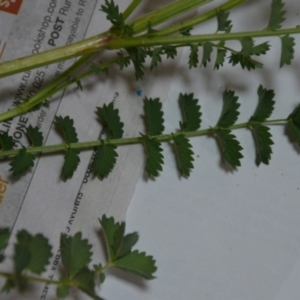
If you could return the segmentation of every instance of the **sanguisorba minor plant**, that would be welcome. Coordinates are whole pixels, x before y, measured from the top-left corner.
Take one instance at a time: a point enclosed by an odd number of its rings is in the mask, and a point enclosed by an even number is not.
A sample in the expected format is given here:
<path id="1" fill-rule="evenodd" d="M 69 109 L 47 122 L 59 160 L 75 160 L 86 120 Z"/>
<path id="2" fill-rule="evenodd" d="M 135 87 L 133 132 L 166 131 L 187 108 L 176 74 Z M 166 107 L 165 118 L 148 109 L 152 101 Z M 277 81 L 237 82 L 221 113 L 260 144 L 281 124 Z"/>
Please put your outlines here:
<path id="1" fill-rule="evenodd" d="M 24 100 L 20 105 L 0 114 L 0 122 L 28 112 L 49 99 L 54 94 L 73 84 L 82 87 L 84 78 L 94 73 L 107 72 L 111 66 L 116 65 L 122 70 L 132 64 L 134 68 L 136 79 L 141 80 L 145 74 L 146 65 L 149 61 L 149 69 L 153 71 L 164 59 L 175 59 L 179 48 L 186 47 L 190 49 L 188 68 L 206 67 L 211 62 L 213 51 L 217 55 L 214 64 L 215 70 L 221 68 L 226 60 L 234 66 L 238 65 L 244 69 L 250 70 L 263 67 L 259 57 L 267 53 L 270 48 L 268 40 L 257 45 L 255 38 L 277 37 L 281 42 L 281 56 L 279 62 L 280 67 L 291 64 L 294 54 L 294 39 L 291 35 L 300 33 L 300 27 L 282 28 L 285 17 L 284 4 L 282 0 L 270 1 L 270 16 L 262 30 L 241 32 L 233 31 L 233 26 L 229 16 L 229 10 L 234 7 L 243 4 L 246 0 L 230 0 L 216 8 L 204 13 L 198 12 L 198 7 L 207 3 L 207 0 L 178 0 L 138 18 L 128 21 L 129 17 L 142 0 L 133 0 L 124 12 L 120 12 L 118 7 L 113 1 L 106 0 L 101 8 L 112 25 L 110 29 L 103 33 L 74 44 L 17 60 L 0 64 L 0 77 L 6 76 L 63 60 L 73 57 L 80 57 L 73 65 L 32 97 Z M 110 173 L 116 163 L 118 146 L 138 143 L 144 145 L 146 156 L 145 171 L 151 177 L 158 176 L 163 164 L 161 142 L 170 142 L 173 146 L 179 172 L 183 176 L 188 177 L 193 166 L 193 151 L 189 139 L 196 136 L 209 135 L 215 137 L 221 149 L 223 159 L 233 168 L 240 166 L 241 153 L 242 147 L 232 132 L 243 127 L 251 130 L 255 144 L 257 166 L 261 163 L 268 164 L 271 157 L 273 141 L 269 128 L 272 123 L 290 127 L 300 145 L 300 106 L 296 107 L 290 114 L 279 119 L 269 119 L 274 108 L 274 91 L 260 85 L 258 89 L 258 103 L 256 109 L 245 122 L 237 124 L 239 104 L 238 97 L 234 91 L 226 90 L 223 95 L 223 107 L 219 120 L 212 120 L 212 127 L 201 129 L 201 106 L 193 93 L 179 95 L 179 102 L 182 114 L 182 120 L 179 124 L 179 128 L 173 132 L 164 133 L 162 104 L 158 98 L 144 98 L 144 111 L 145 131 L 136 137 L 123 138 L 123 125 L 119 112 L 112 103 L 97 108 L 96 113 L 105 133 L 105 139 L 93 141 L 79 141 L 70 116 L 55 116 L 55 123 L 62 135 L 63 140 L 61 144 L 43 146 L 43 135 L 38 128 L 27 126 L 28 145 L 15 149 L 13 138 L 6 133 L 0 133 L 0 157 L 11 160 L 10 169 L 14 175 L 19 176 L 33 167 L 35 154 L 49 152 L 64 153 L 65 161 L 62 167 L 61 178 L 65 180 L 71 178 L 80 161 L 79 155 L 81 150 L 97 148 L 92 165 L 94 174 L 102 179 Z M 35 237 L 21 232 L 17 238 L 20 245 L 16 243 L 15 252 L 16 267 L 14 275 L 0 274 L 8 279 L 4 291 L 9 290 L 9 286 L 18 286 L 22 291 L 24 282 L 34 278 L 24 277 L 22 272 L 26 270 L 34 272 L 34 266 L 31 266 L 29 256 L 31 241 L 23 247 L 23 240 L 35 241 Z M 216 17 L 216 33 L 197 35 L 193 34 L 193 27 Z M 62 259 L 69 275 L 60 286 L 60 295 L 64 295 L 69 286 L 74 286 L 78 273 L 69 268 Z M 113 240 L 118 246 L 112 246 L 112 239 L 108 242 L 115 252 L 123 242 L 131 249 L 134 238 L 115 233 Z M 92 54 L 102 51 L 113 51 L 115 57 L 110 61 L 91 62 Z M 191 10 L 195 10 L 196 14 L 190 18 L 170 25 L 167 21 Z M 239 50 L 227 46 L 229 40 L 237 40 L 240 44 Z M 80 233 L 69 240 L 68 244 L 81 240 Z M 88 64 L 88 71 L 80 71 L 84 64 Z M 82 270 L 88 274 L 86 260 Z M 3 230 L 3 244 L 8 230 Z M 95 270 L 102 275 L 102 266 Z M 43 243 L 41 239 L 37 239 L 37 243 Z M 61 242 L 67 242 L 62 237 Z"/>

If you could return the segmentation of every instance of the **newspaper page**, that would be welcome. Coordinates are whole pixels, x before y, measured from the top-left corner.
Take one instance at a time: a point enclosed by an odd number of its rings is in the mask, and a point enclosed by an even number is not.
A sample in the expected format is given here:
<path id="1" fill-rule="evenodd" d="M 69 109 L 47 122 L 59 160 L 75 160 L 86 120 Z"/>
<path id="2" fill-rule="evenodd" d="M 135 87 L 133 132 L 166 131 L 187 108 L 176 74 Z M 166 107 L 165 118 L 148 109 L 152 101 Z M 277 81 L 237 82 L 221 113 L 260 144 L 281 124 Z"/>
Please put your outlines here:
<path id="1" fill-rule="evenodd" d="M 80 163 L 72 179 L 64 183 L 59 177 L 64 157 L 45 155 L 35 161 L 33 169 L 19 180 L 13 179 L 9 171 L 9 163 L 0 164 L 1 184 L 0 227 L 12 227 L 12 237 L 5 253 L 11 253 L 16 232 L 24 227 L 33 234 L 41 232 L 48 237 L 53 247 L 53 260 L 44 275 L 50 279 L 58 278 L 60 262 L 59 237 L 61 233 L 72 234 L 80 230 L 84 237 L 92 240 L 98 262 L 105 259 L 105 253 L 99 240 L 97 232 L 100 228 L 98 218 L 105 214 L 112 216 L 117 220 L 124 220 L 127 208 L 132 197 L 138 178 L 143 177 L 143 148 L 138 146 L 127 146 L 118 148 L 118 160 L 113 172 L 106 180 L 102 181 L 92 176 L 90 163 L 93 156 L 93 151 L 86 151 L 80 154 Z M 176 65 L 171 63 L 165 73 L 164 78 L 157 81 L 155 72 L 147 76 L 147 80 L 136 82 L 134 73 L 131 68 L 119 74 L 117 68 L 113 69 L 114 75 L 106 74 L 95 75 L 82 82 L 83 93 L 77 86 L 71 87 L 55 96 L 37 110 L 1 124 L 1 132 L 7 132 L 13 136 L 16 143 L 22 145 L 27 143 L 24 132 L 26 125 L 39 126 L 46 138 L 45 145 L 60 143 L 61 139 L 53 125 L 54 116 L 69 116 L 73 119 L 79 141 L 98 140 L 102 130 L 95 113 L 97 107 L 112 102 L 120 110 L 126 137 L 138 136 L 144 129 L 141 117 L 144 97 L 160 97 L 162 101 L 166 99 Z M 39 52 L 58 46 L 66 45 L 108 29 L 109 25 L 103 13 L 99 12 L 101 1 L 63 1 L 50 0 L 41 2 L 29 1 L 16 1 L 20 6 L 11 13 L 3 4 L 0 21 L 5 20 L 10 27 L 1 27 L 1 61 Z M 65 61 L 5 78 L 0 80 L 1 110 L 4 111 L 16 105 L 29 96 L 33 95 L 49 81 L 57 76 L 75 60 Z M 53 299 L 55 295 L 55 287 L 36 285 L 33 292 L 22 295 L 22 299 Z M 131 2 L 114 1 L 123 9 Z M 18 293 L 10 293 L 6 299 L 17 299 Z M 152 6 L 143 5 L 140 9 L 147 10 Z M 87 299 L 81 293 L 76 299 Z M 13 267 L 7 261 L 7 269 Z M 10 2 L 12 8 L 16 3 Z"/>

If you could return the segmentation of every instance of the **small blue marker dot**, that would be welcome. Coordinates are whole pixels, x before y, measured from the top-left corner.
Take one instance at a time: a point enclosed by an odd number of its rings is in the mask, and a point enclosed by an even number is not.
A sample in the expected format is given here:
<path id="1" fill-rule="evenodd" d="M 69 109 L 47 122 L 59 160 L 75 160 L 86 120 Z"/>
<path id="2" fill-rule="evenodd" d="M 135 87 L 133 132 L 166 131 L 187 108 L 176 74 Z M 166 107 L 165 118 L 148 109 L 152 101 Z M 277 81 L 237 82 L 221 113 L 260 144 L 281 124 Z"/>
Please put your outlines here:
<path id="1" fill-rule="evenodd" d="M 141 96 L 142 94 L 142 90 L 137 90 L 137 92 L 136 92 L 138 96 Z"/>

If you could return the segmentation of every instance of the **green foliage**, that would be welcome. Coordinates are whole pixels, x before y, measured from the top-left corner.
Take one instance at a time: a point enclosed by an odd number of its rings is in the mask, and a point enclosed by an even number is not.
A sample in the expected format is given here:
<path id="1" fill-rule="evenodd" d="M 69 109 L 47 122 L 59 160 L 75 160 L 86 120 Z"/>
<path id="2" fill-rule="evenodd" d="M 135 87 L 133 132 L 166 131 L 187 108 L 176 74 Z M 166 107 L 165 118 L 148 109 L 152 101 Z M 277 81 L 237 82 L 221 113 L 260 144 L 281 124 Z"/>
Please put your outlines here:
<path id="1" fill-rule="evenodd" d="M 210 62 L 211 58 L 211 52 L 212 54 L 214 44 L 210 42 L 207 42 L 203 43 L 203 53 L 201 66 L 202 64 L 205 68 L 206 67 L 208 62 Z"/>
<path id="2" fill-rule="evenodd" d="M 182 114 L 182 122 L 180 122 L 180 130 L 183 131 L 195 131 L 199 129 L 200 127 L 201 122 L 201 118 L 200 105 L 198 105 L 198 99 L 194 99 L 194 95 L 193 93 L 189 94 L 184 94 L 180 93 L 179 98 L 179 102 Z"/>
<path id="3" fill-rule="evenodd" d="M 218 25 L 217 30 L 219 31 L 230 32 L 232 28 L 232 22 L 233 21 L 229 20 L 229 13 L 228 11 L 226 12 L 222 10 L 220 10 L 217 14 L 217 19 Z"/>
<path id="4" fill-rule="evenodd" d="M 56 116 L 55 119 L 55 124 L 58 129 L 59 132 L 63 134 L 63 138 L 65 143 L 74 143 L 78 142 L 78 140 L 76 130 L 74 126 L 74 120 L 67 116 L 66 117 Z"/>
<path id="5" fill-rule="evenodd" d="M 234 168 L 240 166 L 240 160 L 243 156 L 241 153 L 242 148 L 236 138 L 233 134 L 232 135 L 230 130 L 217 129 L 216 133 L 218 138 L 219 139 L 222 151 L 223 158 Z"/>
<path id="6" fill-rule="evenodd" d="M 164 129 L 164 124 L 163 126 L 164 121 L 162 107 L 162 105 L 158 97 L 154 99 L 145 97 L 144 100 L 144 118 L 146 130 L 147 135 L 159 135 L 163 133 Z"/>
<path id="7" fill-rule="evenodd" d="M 150 65 L 150 70 L 152 70 L 157 67 L 158 63 L 161 63 L 162 61 L 161 55 L 163 54 L 163 49 L 160 47 L 156 47 L 151 53 L 151 57 L 152 57 Z"/>
<path id="8" fill-rule="evenodd" d="M 280 29 L 281 27 L 282 22 L 285 20 L 285 15 L 286 11 L 283 10 L 284 6 L 284 3 L 281 1 L 283 0 L 272 0 L 271 11 L 271 12 L 267 29 L 275 31 L 276 30 Z"/>
<path id="9" fill-rule="evenodd" d="M 121 121 L 119 115 L 119 110 L 114 108 L 114 105 L 112 101 L 109 105 L 104 104 L 103 107 L 97 107 L 97 114 L 99 118 L 101 123 L 103 126 L 108 138 L 113 139 L 122 138 L 123 134 L 123 128 L 124 124 Z"/>
<path id="10" fill-rule="evenodd" d="M 15 252 L 15 256 L 20 255 L 21 252 L 26 254 L 26 259 L 27 263 L 23 265 L 16 264 L 15 266 L 18 273 L 21 273 L 25 268 L 36 274 L 40 274 L 46 270 L 45 268 L 48 264 L 51 256 L 52 255 L 51 250 L 52 247 L 49 244 L 47 239 L 43 235 L 39 234 L 33 236 L 26 231 L 22 230 L 17 233 L 17 242 L 14 248 L 19 250 Z"/>
<path id="11" fill-rule="evenodd" d="M 80 152 L 74 149 L 70 148 L 67 151 L 66 155 L 64 157 L 65 161 L 64 162 L 61 173 L 61 178 L 64 180 L 70 179 L 73 175 L 77 168 L 79 163 L 80 163 L 79 153 Z"/>
<path id="12" fill-rule="evenodd" d="M 119 223 L 115 222 L 113 217 L 108 218 L 104 215 L 100 220 L 104 233 L 106 241 L 105 247 L 109 252 L 109 260 L 106 265 L 99 264 L 95 265 L 93 270 L 89 269 L 89 264 L 92 259 L 92 247 L 87 240 L 82 238 L 81 232 L 76 233 L 73 237 L 62 234 L 60 240 L 60 246 L 62 263 L 64 268 L 63 273 L 67 273 L 67 277 L 62 277 L 57 281 L 52 281 L 47 278 L 29 276 L 28 271 L 39 275 L 46 270 L 46 266 L 49 265 L 51 255 L 51 248 L 47 238 L 40 234 L 32 235 L 25 230 L 22 230 L 17 233 L 13 256 L 14 266 L 14 273 L 0 272 L 0 276 L 6 279 L 5 283 L 0 292 L 8 293 L 17 287 L 22 293 L 28 289 L 30 281 L 57 285 L 56 294 L 58 298 L 63 299 L 69 295 L 70 288 L 77 288 L 94 299 L 99 300 L 104 300 L 95 294 L 95 288 L 99 277 L 101 285 L 105 279 L 105 271 L 110 268 L 114 267 L 139 276 L 145 279 L 153 279 L 156 270 L 155 261 L 152 257 L 136 250 L 132 251 L 132 247 L 136 245 L 139 237 L 137 232 L 130 233 L 125 235 L 125 222 Z M 9 230 L 4 228 L 0 230 L 0 251 L 4 249 L 9 235 Z"/>
<path id="13" fill-rule="evenodd" d="M 30 125 L 26 128 L 26 133 L 29 139 L 30 139 L 31 145 L 35 147 L 42 146 L 43 144 L 43 137 L 42 132 L 40 132 L 38 127 L 35 127 L 35 128 Z"/>
<path id="14" fill-rule="evenodd" d="M 256 151 L 256 164 L 259 165 L 262 163 L 268 165 L 271 158 L 272 150 L 270 146 L 274 144 L 272 140 L 272 136 L 269 131 L 271 130 L 267 127 L 262 125 L 255 125 L 255 124 L 251 126 L 251 128 L 254 139 Z"/>
<path id="15" fill-rule="evenodd" d="M 146 161 L 145 170 L 150 178 L 151 176 L 156 177 L 159 175 L 159 171 L 162 171 L 163 157 L 162 153 L 161 143 L 158 142 L 156 138 L 151 138 L 147 137 L 149 136 L 143 135 L 143 140 L 147 158 Z"/>
<path id="16" fill-rule="evenodd" d="M 132 251 L 132 247 L 135 245 L 138 240 L 138 235 L 135 231 L 134 233 L 125 235 L 125 223 L 123 222 L 121 223 L 115 222 L 113 217 L 108 218 L 104 215 L 99 221 L 103 229 L 110 263 L 115 267 L 142 277 L 146 279 L 152 279 L 154 278 L 153 274 L 156 270 L 155 262 L 152 256 L 147 256 L 144 252 Z"/>
<path id="17" fill-rule="evenodd" d="M 281 37 L 281 43 L 282 49 L 281 54 L 280 67 L 281 67 L 286 64 L 289 65 L 290 65 L 292 60 L 294 57 L 294 47 L 295 45 L 294 38 L 293 38 L 288 35 L 284 35 L 286 36 Z"/>
<path id="18" fill-rule="evenodd" d="M 253 122 L 262 122 L 266 120 L 266 119 L 270 117 L 274 109 L 274 105 L 275 103 L 274 98 L 275 94 L 273 90 L 268 90 L 264 88 L 263 88 L 261 84 L 258 89 L 258 91 L 259 101 L 256 109 L 253 115 L 251 116 L 250 121 Z"/>
<path id="19" fill-rule="evenodd" d="M 239 115 L 238 108 L 241 106 L 238 102 L 238 98 L 233 91 L 225 91 L 223 94 L 223 106 L 222 110 L 221 115 L 217 124 L 216 127 L 220 127 L 225 128 L 232 126 L 237 120 Z"/>
<path id="20" fill-rule="evenodd" d="M 0 133 L 0 141 L 1 151 L 7 151 L 12 149 L 14 145 L 14 142 L 12 137 L 8 135 L 8 133 L 4 132 L 6 133 Z"/>
<path id="21" fill-rule="evenodd" d="M 298 105 L 288 117 L 288 126 L 294 133 L 299 145 L 300 145 L 300 105 Z"/>
<path id="22" fill-rule="evenodd" d="M 72 237 L 61 234 L 60 244 L 61 248 L 61 254 L 62 262 L 70 278 L 74 278 L 78 273 L 79 271 L 87 266 L 91 260 L 92 253 L 91 250 L 92 246 L 88 242 L 86 239 L 82 239 L 82 234 L 79 232 Z"/>
<path id="23" fill-rule="evenodd" d="M 217 47 L 217 55 L 214 68 L 218 70 L 222 65 L 223 67 L 223 65 L 225 61 L 227 50 L 223 48 L 225 46 L 225 42 L 220 42 Z"/>
<path id="24" fill-rule="evenodd" d="M 9 165 L 11 166 L 10 171 L 12 171 L 13 176 L 19 176 L 30 169 L 30 168 L 34 166 L 34 162 L 35 158 L 33 154 L 27 152 L 27 149 L 24 147 L 23 146 L 21 150 L 20 148 L 18 155 L 16 155 L 13 159 L 13 160 Z"/>
<path id="25" fill-rule="evenodd" d="M 196 44 L 191 44 L 190 47 L 191 53 L 190 51 L 189 60 L 189 66 L 190 70 L 191 68 L 195 68 L 197 67 L 199 62 L 198 55 L 198 47 L 200 47 Z"/>
<path id="26" fill-rule="evenodd" d="M 190 173 L 190 170 L 194 167 L 192 162 L 194 161 L 192 147 L 188 139 L 182 134 L 178 134 L 180 135 L 173 135 L 174 149 L 174 150 L 176 157 L 177 165 L 181 175 L 185 177 L 189 177 Z"/>
<path id="27" fill-rule="evenodd" d="M 102 179 L 108 176 L 109 174 L 112 170 L 116 162 L 116 159 L 118 155 L 116 151 L 116 146 L 108 143 L 102 143 L 98 148 L 93 159 L 92 164 L 93 171 L 95 175 Z"/>

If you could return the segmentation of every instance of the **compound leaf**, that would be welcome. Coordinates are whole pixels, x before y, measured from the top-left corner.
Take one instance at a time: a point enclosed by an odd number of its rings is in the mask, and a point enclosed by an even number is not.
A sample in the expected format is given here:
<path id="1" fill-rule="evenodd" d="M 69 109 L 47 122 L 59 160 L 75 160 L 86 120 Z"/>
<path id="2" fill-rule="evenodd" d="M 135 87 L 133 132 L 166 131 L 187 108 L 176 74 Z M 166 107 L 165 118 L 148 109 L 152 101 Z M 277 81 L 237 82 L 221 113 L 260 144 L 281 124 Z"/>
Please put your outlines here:
<path id="1" fill-rule="evenodd" d="M 140 276 L 145 279 L 151 279 L 155 278 L 153 275 L 156 270 L 155 261 L 152 256 L 148 256 L 143 252 L 141 252 L 141 253 L 136 250 L 125 256 L 119 259 L 114 262 L 114 267 L 119 268 L 123 270 L 134 274 Z"/>
<path id="2" fill-rule="evenodd" d="M 298 105 L 288 117 L 288 123 L 287 123 L 290 128 L 291 128 L 294 133 L 297 140 L 300 146 L 300 105 Z"/>
<path id="3" fill-rule="evenodd" d="M 159 175 L 159 171 L 162 171 L 163 157 L 162 153 L 161 143 L 158 142 L 156 138 L 150 138 L 147 136 L 143 135 L 143 139 L 145 148 L 147 155 L 145 170 L 150 178 L 151 176 L 156 177 Z"/>
<path id="4" fill-rule="evenodd" d="M 189 60 L 189 67 L 190 69 L 194 67 L 195 68 L 197 67 L 199 62 L 198 55 L 198 46 L 199 48 L 198 44 L 191 44 L 190 47 L 191 53 L 190 51 Z"/>
<path id="5" fill-rule="evenodd" d="M 192 147 L 188 139 L 182 134 L 178 134 L 180 135 L 173 135 L 174 147 L 177 163 L 178 168 L 182 176 L 184 176 L 188 177 L 190 174 L 190 170 L 193 169 L 193 165 L 192 161 L 194 161 L 193 156 L 191 156 L 195 153 L 191 150 Z"/>
<path id="6" fill-rule="evenodd" d="M 217 18 L 218 26 L 217 31 L 223 31 L 229 33 L 231 31 L 232 27 L 232 21 L 228 19 L 229 17 L 229 12 L 225 12 L 224 10 L 220 10 L 217 14 Z"/>
<path id="7" fill-rule="evenodd" d="M 116 139 L 118 138 L 122 138 L 123 134 L 123 128 L 124 124 L 121 121 L 119 115 L 119 110 L 114 108 L 114 105 L 112 101 L 109 105 L 104 104 L 103 107 L 97 107 L 97 114 L 107 134 L 108 138 Z"/>
<path id="8" fill-rule="evenodd" d="M 7 134 L 9 133 L 3 132 L 5 133 L 0 133 L 0 142 L 1 150 L 4 151 L 8 151 L 12 149 L 14 145 L 14 142 L 12 137 Z"/>
<path id="9" fill-rule="evenodd" d="M 275 102 L 273 99 L 274 99 L 275 94 L 273 90 L 268 90 L 264 88 L 263 88 L 261 84 L 258 89 L 258 91 L 259 101 L 256 109 L 253 115 L 250 119 L 250 121 L 262 122 L 268 118 L 269 118 L 273 111 Z"/>
<path id="10" fill-rule="evenodd" d="M 179 102 L 182 114 L 182 118 L 183 120 L 184 121 L 180 122 L 180 127 L 181 131 L 195 131 L 199 129 L 200 127 L 201 121 L 201 117 L 202 113 L 200 111 L 200 105 L 198 105 L 198 99 L 194 99 L 194 95 L 193 93 L 189 94 L 184 94 L 180 93 L 179 98 Z"/>
<path id="11" fill-rule="evenodd" d="M 135 74 L 136 80 L 142 79 L 144 75 L 144 65 L 147 54 L 145 50 L 141 48 L 128 48 L 126 49 L 130 57 L 135 69 Z"/>
<path id="12" fill-rule="evenodd" d="M 118 5 L 115 5 L 114 1 L 105 0 L 105 5 L 101 5 L 101 9 L 100 10 L 104 12 L 106 15 L 107 20 L 109 20 L 113 25 L 118 26 L 122 26 L 124 22 L 123 15 L 124 14 L 120 13 Z"/>
<path id="13" fill-rule="evenodd" d="M 243 52 L 244 56 L 250 56 L 252 54 L 252 50 L 254 46 L 254 42 L 252 38 L 248 37 L 246 37 L 241 40 L 242 50 L 242 54 Z"/>
<path id="14" fill-rule="evenodd" d="M 27 150 L 24 146 L 19 152 L 13 159 L 11 163 L 9 165 L 11 166 L 10 171 L 14 172 L 13 173 L 13 176 L 18 176 L 25 172 L 30 168 L 34 166 L 34 160 L 35 158 L 33 154 L 27 152 Z"/>
<path id="15" fill-rule="evenodd" d="M 82 238 L 81 232 L 77 232 L 72 238 L 71 236 L 67 237 L 66 235 L 62 234 L 61 235 L 60 243 L 61 253 L 62 262 L 70 277 L 72 278 L 76 276 L 80 270 L 88 265 L 91 260 L 92 252 L 90 251 L 93 246 L 89 245 L 87 240 Z"/>
<path id="16" fill-rule="evenodd" d="M 102 143 L 97 149 L 92 164 L 93 171 L 95 175 L 100 177 L 102 179 L 108 176 L 109 174 L 112 170 L 116 162 L 116 157 L 117 159 L 118 155 L 116 151 L 116 146 L 112 144 L 106 143 L 107 144 Z"/>
<path id="17" fill-rule="evenodd" d="M 271 12 L 269 22 L 267 28 L 267 29 L 275 31 L 276 30 L 280 29 L 281 27 L 282 22 L 285 20 L 285 16 L 284 18 L 286 12 L 287 11 L 283 10 L 284 4 L 282 1 L 283 0 L 273 0 L 272 3 L 271 8 Z"/>
<path id="18" fill-rule="evenodd" d="M 201 66 L 202 64 L 205 68 L 206 67 L 208 62 L 210 62 L 211 58 L 211 52 L 212 54 L 214 44 L 210 42 L 205 42 L 203 45 L 203 50 L 202 61 Z"/>
<path id="19" fill-rule="evenodd" d="M 116 62 L 120 69 L 120 70 L 124 70 L 123 69 L 128 67 L 129 66 L 131 61 L 130 58 L 131 57 L 125 56 L 124 55 L 122 51 L 119 51 L 117 54 L 117 62 Z"/>
<path id="20" fill-rule="evenodd" d="M 294 38 L 289 36 L 290 35 L 286 35 L 282 37 L 281 38 L 281 43 L 282 49 L 281 54 L 280 67 L 281 67 L 286 64 L 289 65 L 290 65 L 292 60 L 294 57 L 294 47 L 295 45 Z"/>
<path id="21" fill-rule="evenodd" d="M 76 150 L 71 148 L 70 147 L 67 151 L 66 155 L 64 157 L 64 164 L 62 168 L 61 174 L 61 178 L 64 180 L 66 180 L 72 177 L 74 173 L 77 168 L 80 161 L 79 154 L 80 153 Z"/>
<path id="22" fill-rule="evenodd" d="M 251 128 L 253 135 L 255 144 L 256 152 L 256 164 L 259 165 L 262 163 L 268 165 L 271 158 L 272 150 L 270 146 L 274 144 L 271 138 L 272 136 L 269 131 L 270 130 L 267 126 L 259 125 L 256 124 L 251 126 Z"/>
<path id="23" fill-rule="evenodd" d="M 67 116 L 66 117 L 56 116 L 55 119 L 55 124 L 63 134 L 64 141 L 67 143 L 77 143 L 78 141 L 76 130 L 74 126 L 74 120 Z"/>
<path id="24" fill-rule="evenodd" d="M 164 121 L 163 117 L 162 104 L 159 98 L 155 98 L 155 99 L 145 97 L 144 100 L 144 118 L 146 130 L 147 135 L 159 135 L 163 133 L 164 129 L 164 124 L 163 126 Z"/>
<path id="25" fill-rule="evenodd" d="M 221 127 L 226 128 L 231 126 L 237 121 L 239 113 L 237 109 L 241 106 L 238 102 L 238 97 L 236 96 L 235 95 L 234 91 L 228 91 L 226 90 L 223 94 L 223 106 L 222 110 L 221 115 L 217 124 L 218 127 Z"/>
<path id="26" fill-rule="evenodd" d="M 241 153 L 242 148 L 236 138 L 232 133 L 231 135 L 231 131 L 227 130 L 218 129 L 216 132 L 221 145 L 222 150 L 222 154 L 225 160 L 234 168 L 241 165 L 240 160 L 243 156 Z"/>
<path id="27" fill-rule="evenodd" d="M 35 128 L 30 125 L 26 128 L 26 133 L 30 140 L 32 146 L 37 147 L 42 146 L 43 144 L 43 136 L 42 132 L 40 132 L 38 127 L 35 127 Z"/>

